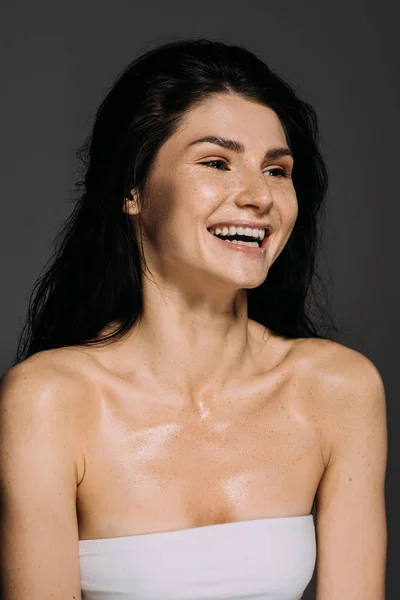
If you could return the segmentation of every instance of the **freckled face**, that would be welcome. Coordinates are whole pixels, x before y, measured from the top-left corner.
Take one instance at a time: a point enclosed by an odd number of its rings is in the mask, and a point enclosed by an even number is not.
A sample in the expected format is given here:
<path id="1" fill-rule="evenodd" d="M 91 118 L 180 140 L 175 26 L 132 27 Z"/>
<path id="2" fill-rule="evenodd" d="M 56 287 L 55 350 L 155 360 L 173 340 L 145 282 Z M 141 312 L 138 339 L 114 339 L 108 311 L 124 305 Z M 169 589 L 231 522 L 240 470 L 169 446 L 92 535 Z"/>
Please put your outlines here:
<path id="1" fill-rule="evenodd" d="M 297 199 L 292 180 L 293 159 L 290 155 L 272 159 L 265 159 L 266 152 L 273 148 L 288 148 L 283 128 L 275 112 L 264 105 L 253 102 L 233 94 L 218 94 L 208 98 L 200 105 L 186 113 L 179 128 L 160 148 L 154 164 L 141 214 L 145 257 L 152 273 L 156 273 L 163 278 L 183 278 L 191 287 L 222 284 L 238 289 L 256 287 L 264 281 L 269 269 L 284 247 L 293 229 L 298 213 Z M 213 236 L 207 228 L 216 223 L 227 223 L 238 220 L 271 224 L 274 230 L 264 251 L 253 254 L 233 250 Z M 208 142 L 190 144 L 203 136 L 213 136 L 235 140 L 245 146 L 242 153 Z"/>

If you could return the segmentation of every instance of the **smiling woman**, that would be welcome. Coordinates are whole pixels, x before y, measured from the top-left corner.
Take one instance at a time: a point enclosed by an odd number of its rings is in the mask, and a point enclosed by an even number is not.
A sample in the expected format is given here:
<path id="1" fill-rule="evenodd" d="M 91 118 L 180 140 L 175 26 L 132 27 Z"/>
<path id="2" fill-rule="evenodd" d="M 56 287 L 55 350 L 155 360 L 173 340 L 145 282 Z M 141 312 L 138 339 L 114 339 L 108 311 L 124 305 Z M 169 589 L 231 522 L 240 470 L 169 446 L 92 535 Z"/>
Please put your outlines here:
<path id="1" fill-rule="evenodd" d="M 335 342 L 336 327 L 323 299 L 325 290 L 315 268 L 320 220 L 327 187 L 327 172 L 319 150 L 316 112 L 261 60 L 244 48 L 201 39 L 162 45 L 134 60 L 116 81 L 99 108 L 91 135 L 79 151 L 85 170 L 76 207 L 61 232 L 53 260 L 35 287 L 15 363 L 2 379 L 0 410 L 0 482 L 2 517 L 2 580 L 5 600 L 128 599 L 200 600 L 239 599 L 299 600 L 317 567 L 317 600 L 383 600 L 386 541 L 384 494 L 386 455 L 385 395 L 379 372 L 366 357 Z M 310 511 L 317 504 L 317 530 Z"/>
<path id="2" fill-rule="evenodd" d="M 245 49 L 204 40 L 192 40 L 158 47 L 138 58 L 125 69 L 100 106 L 92 132 L 79 152 L 84 168 L 84 179 L 76 185 L 82 192 L 68 221 L 59 236 L 58 251 L 53 262 L 37 284 L 16 361 L 49 348 L 79 344 L 91 345 L 132 331 L 143 311 L 142 273 L 147 256 L 139 253 L 141 242 L 134 219 L 127 219 L 122 209 L 124 198 L 129 198 L 134 187 L 141 196 L 142 211 L 146 210 L 145 191 L 149 192 L 155 162 L 172 150 L 169 163 L 186 170 L 186 180 L 204 187 L 191 195 L 201 207 L 213 184 L 243 198 L 255 191 L 245 187 L 256 182 L 266 194 L 271 185 L 277 187 L 282 197 L 288 190 L 292 205 L 296 191 L 299 213 L 292 232 L 279 257 L 275 254 L 267 277 L 247 293 L 249 317 L 281 335 L 289 337 L 336 337 L 332 316 L 323 307 L 323 284 L 321 278 L 314 277 L 318 232 L 317 226 L 327 188 L 327 172 L 319 150 L 317 118 L 312 107 L 298 98 L 292 89 L 263 62 Z M 171 209 L 161 181 L 161 199 L 150 193 L 147 211 L 154 216 Z M 230 219 L 254 219 L 256 211 L 249 206 L 245 211 L 234 210 L 229 206 L 216 214 Z M 256 220 L 279 226 L 278 217 L 260 206 Z M 187 123 L 192 125 L 191 132 L 184 134 Z M 191 228 L 197 215 L 190 214 Z M 215 222 L 215 214 L 209 214 L 210 223 Z M 111 334 L 108 329 L 110 322 L 115 325 Z M 100 336 L 105 327 L 108 335 Z"/>

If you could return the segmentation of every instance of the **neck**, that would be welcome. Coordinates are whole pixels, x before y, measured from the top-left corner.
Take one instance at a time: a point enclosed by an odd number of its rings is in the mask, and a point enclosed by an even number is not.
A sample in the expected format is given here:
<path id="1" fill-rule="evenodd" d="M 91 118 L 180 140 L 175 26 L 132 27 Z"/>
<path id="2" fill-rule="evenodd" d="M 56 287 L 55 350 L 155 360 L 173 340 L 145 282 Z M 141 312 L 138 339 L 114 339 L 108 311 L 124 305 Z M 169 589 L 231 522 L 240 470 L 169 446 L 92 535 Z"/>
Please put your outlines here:
<path id="1" fill-rule="evenodd" d="M 144 286 L 144 308 L 142 317 L 124 343 L 125 354 L 140 373 L 156 380 L 162 378 L 163 385 L 179 393 L 192 395 L 210 389 L 220 388 L 246 367 L 246 363 L 255 350 L 253 322 L 248 320 L 246 290 L 242 289 L 233 294 L 220 294 L 211 298 L 210 295 L 201 297 L 196 289 L 196 294 L 172 288 L 159 288 L 146 279 Z"/>

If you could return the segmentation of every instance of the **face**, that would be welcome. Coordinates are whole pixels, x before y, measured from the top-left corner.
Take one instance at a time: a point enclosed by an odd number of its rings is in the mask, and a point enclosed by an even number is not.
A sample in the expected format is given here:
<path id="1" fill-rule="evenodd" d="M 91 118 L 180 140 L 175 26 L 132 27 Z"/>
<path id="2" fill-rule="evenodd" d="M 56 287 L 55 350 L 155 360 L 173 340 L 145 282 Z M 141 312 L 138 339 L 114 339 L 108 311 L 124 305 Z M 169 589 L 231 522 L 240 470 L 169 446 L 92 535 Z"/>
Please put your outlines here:
<path id="1" fill-rule="evenodd" d="M 143 245 L 146 261 L 151 271 L 163 279 L 175 279 L 191 289 L 214 289 L 218 286 L 235 289 L 256 287 L 264 281 L 270 267 L 282 251 L 294 227 L 298 210 L 297 200 L 292 180 L 293 161 L 282 126 L 275 112 L 264 105 L 253 102 L 233 94 L 219 94 L 207 98 L 204 102 L 186 113 L 179 128 L 160 148 L 151 173 L 145 199 L 139 215 L 143 236 Z M 268 225 L 270 229 L 261 244 L 250 237 L 241 238 L 244 233 L 256 233 L 252 229 L 264 229 Z M 235 232 L 229 243 L 213 234 L 210 229 L 220 235 Z M 218 144 L 216 140 L 196 141 L 206 137 L 235 141 Z M 252 245 L 235 243 L 235 239 L 251 240 Z M 134 205 L 128 203 L 126 211 L 134 214 Z M 234 226 L 243 228 L 234 230 Z"/>

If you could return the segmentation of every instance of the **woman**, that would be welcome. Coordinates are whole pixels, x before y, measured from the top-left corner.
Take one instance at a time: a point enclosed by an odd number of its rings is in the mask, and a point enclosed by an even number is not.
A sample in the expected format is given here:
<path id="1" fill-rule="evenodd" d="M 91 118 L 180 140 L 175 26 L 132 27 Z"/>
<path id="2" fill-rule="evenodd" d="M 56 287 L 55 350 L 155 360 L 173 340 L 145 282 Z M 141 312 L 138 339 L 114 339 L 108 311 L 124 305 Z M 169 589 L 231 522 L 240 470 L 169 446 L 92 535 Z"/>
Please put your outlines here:
<path id="1" fill-rule="evenodd" d="M 54 260 L 36 287 L 16 362 L 3 378 L 1 410 L 1 485 L 4 510 L 2 568 L 6 600 L 89 599 L 191 599 L 244 598 L 299 599 L 317 568 L 317 600 L 356 598 L 383 600 L 386 541 L 384 482 L 386 463 L 386 420 L 383 382 L 375 366 L 363 355 L 334 341 L 334 326 L 314 290 L 317 225 L 327 187 L 327 172 L 318 148 L 316 112 L 261 60 L 243 48 L 205 40 L 190 40 L 160 46 L 138 58 L 120 76 L 99 109 L 91 136 L 80 154 L 86 161 L 81 196 L 61 236 Z M 318 325 L 314 310 L 318 309 L 326 324 Z M 317 511 L 316 531 L 311 512 L 315 500 Z"/>

